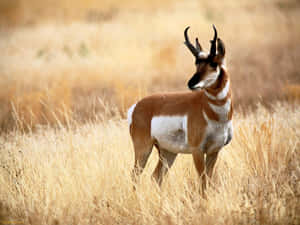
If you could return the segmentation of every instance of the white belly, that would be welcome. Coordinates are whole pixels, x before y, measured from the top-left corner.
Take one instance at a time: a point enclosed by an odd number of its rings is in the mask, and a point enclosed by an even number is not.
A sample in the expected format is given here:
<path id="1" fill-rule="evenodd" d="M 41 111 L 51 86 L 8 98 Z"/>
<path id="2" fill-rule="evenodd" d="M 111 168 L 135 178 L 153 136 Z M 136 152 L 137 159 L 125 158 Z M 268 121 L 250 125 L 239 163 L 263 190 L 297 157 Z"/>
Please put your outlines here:
<path id="1" fill-rule="evenodd" d="M 186 115 L 184 116 L 157 116 L 152 118 L 151 123 L 151 135 L 156 141 L 159 147 L 174 153 L 192 153 L 188 148 L 188 136 L 187 121 L 188 119 Z"/>

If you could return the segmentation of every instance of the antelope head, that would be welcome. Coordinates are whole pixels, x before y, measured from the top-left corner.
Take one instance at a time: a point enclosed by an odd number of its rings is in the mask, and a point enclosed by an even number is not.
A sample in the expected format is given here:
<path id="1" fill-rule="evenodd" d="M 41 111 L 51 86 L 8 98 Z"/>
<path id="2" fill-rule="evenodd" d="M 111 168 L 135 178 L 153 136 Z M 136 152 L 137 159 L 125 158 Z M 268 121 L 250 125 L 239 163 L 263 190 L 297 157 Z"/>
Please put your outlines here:
<path id="1" fill-rule="evenodd" d="M 214 37 L 211 43 L 210 52 L 208 53 L 204 52 L 199 42 L 197 37 L 195 41 L 195 46 L 189 41 L 188 32 L 189 26 L 184 30 L 185 44 L 195 57 L 196 72 L 193 76 L 188 83 L 188 87 L 192 90 L 196 90 L 206 88 L 212 86 L 218 78 L 220 74 L 221 68 L 223 64 L 225 55 L 225 48 L 224 44 L 221 39 L 217 37 L 217 30 L 213 24 L 214 33 Z"/>

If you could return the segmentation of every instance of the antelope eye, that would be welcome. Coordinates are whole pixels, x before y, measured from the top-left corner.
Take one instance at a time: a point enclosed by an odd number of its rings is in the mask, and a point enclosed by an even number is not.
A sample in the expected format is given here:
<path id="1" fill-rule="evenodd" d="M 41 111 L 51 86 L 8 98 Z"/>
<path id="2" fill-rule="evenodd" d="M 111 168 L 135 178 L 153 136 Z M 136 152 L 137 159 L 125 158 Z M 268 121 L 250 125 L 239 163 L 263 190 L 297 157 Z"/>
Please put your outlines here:
<path id="1" fill-rule="evenodd" d="M 210 62 L 210 66 L 214 68 L 216 68 L 218 64 L 215 62 Z"/>

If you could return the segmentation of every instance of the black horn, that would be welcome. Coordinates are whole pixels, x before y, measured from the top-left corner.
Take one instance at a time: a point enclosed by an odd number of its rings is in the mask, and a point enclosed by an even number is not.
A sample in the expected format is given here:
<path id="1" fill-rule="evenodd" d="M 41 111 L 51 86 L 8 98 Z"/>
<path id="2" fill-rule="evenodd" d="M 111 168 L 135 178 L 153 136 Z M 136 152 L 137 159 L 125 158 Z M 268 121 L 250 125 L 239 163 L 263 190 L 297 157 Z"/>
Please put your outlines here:
<path id="1" fill-rule="evenodd" d="M 211 58 L 215 57 L 216 55 L 216 47 L 217 35 L 217 31 L 214 25 L 213 24 L 214 33 L 214 37 L 212 41 L 211 39 L 211 43 L 210 54 L 209 54 Z"/>
<path id="2" fill-rule="evenodd" d="M 185 28 L 184 33 L 185 41 L 184 43 L 196 58 L 198 58 L 199 52 L 201 51 L 199 51 L 193 46 L 189 40 L 188 35 L 188 29 L 190 28 L 189 26 Z M 198 49 L 197 43 L 197 41 L 196 39 L 196 45 Z"/>

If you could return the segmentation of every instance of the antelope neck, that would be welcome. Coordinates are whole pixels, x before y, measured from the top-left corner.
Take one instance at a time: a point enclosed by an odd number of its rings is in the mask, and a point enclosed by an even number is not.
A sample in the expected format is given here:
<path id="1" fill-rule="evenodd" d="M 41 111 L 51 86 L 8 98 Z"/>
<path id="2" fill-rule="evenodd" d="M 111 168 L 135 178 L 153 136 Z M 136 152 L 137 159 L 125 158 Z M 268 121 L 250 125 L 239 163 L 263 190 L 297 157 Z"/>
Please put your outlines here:
<path id="1" fill-rule="evenodd" d="M 229 78 L 227 74 L 223 68 L 221 66 L 220 73 L 220 74 L 217 79 L 213 84 L 208 87 L 204 89 L 205 95 L 209 98 L 207 99 L 212 100 L 220 102 L 225 102 L 229 93 Z"/>

